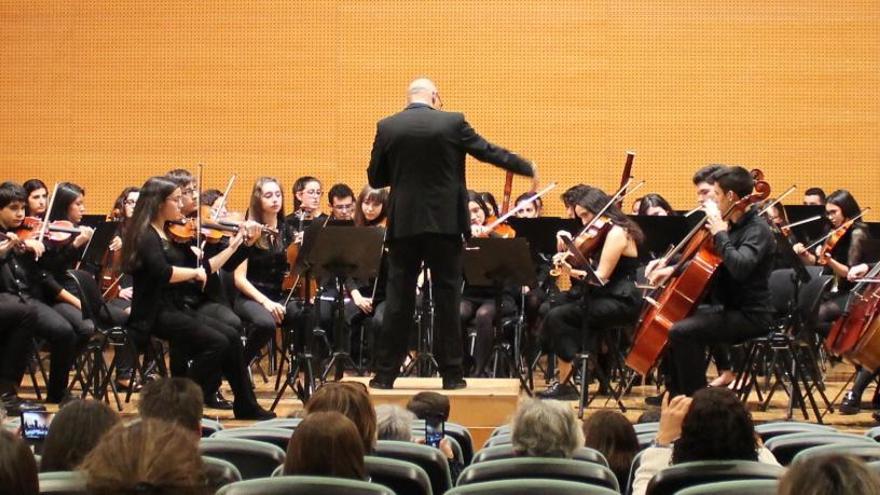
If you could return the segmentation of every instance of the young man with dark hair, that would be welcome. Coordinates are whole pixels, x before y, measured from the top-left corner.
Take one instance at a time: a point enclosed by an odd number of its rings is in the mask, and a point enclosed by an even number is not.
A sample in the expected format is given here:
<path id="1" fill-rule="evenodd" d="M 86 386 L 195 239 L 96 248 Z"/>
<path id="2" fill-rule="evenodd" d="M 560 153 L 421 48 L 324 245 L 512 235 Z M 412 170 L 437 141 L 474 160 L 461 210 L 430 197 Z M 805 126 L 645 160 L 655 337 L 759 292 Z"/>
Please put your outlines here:
<path id="1" fill-rule="evenodd" d="M 35 239 L 21 239 L 14 232 L 22 225 L 25 215 L 26 193 L 22 187 L 12 182 L 5 182 L 0 187 L 0 280 L 0 358 L 0 396 L 2 407 L 13 410 L 34 409 L 35 405 L 21 400 L 16 394 L 16 389 L 22 378 L 33 344 L 32 335 L 38 336 L 48 341 L 51 357 L 51 362 L 47 393 L 47 402 L 59 403 L 67 397 L 68 374 L 74 359 L 76 335 L 71 324 L 49 306 L 42 302 L 44 291 L 53 296 L 60 292 L 61 286 L 36 263 L 36 257 L 44 253 L 45 246 Z"/>
<path id="2" fill-rule="evenodd" d="M 140 392 L 140 399 L 138 407 L 139 413 L 142 418 L 154 418 L 176 423 L 201 435 L 201 420 L 203 413 L 203 393 L 198 384 L 188 378 L 175 377 L 171 378 L 163 378 L 147 383 Z"/>
<path id="3" fill-rule="evenodd" d="M 355 198 L 354 193 L 350 187 L 343 183 L 339 183 L 332 186 L 328 193 L 328 199 L 331 210 L 331 215 L 333 220 L 349 221 L 353 220 L 354 216 Z"/>
<path id="4" fill-rule="evenodd" d="M 817 205 L 821 206 L 826 204 L 826 195 L 823 189 L 818 187 L 810 187 L 804 191 L 803 205 Z"/>
<path id="5" fill-rule="evenodd" d="M 706 214 L 706 227 L 714 238 L 715 251 L 723 261 L 717 270 L 707 300 L 712 304 L 699 307 L 693 315 L 674 324 L 670 330 L 666 358 L 666 385 L 672 395 L 689 395 L 706 386 L 706 346 L 713 344 L 735 344 L 767 333 L 772 316 L 768 283 L 773 264 L 775 241 L 767 223 L 758 217 L 756 209 L 747 205 L 744 209 L 734 208 L 726 220 L 721 215 L 753 192 L 754 182 L 748 171 L 741 167 L 724 167 L 712 174 L 714 198 L 703 203 Z M 647 273 L 650 280 L 653 273 Z"/>

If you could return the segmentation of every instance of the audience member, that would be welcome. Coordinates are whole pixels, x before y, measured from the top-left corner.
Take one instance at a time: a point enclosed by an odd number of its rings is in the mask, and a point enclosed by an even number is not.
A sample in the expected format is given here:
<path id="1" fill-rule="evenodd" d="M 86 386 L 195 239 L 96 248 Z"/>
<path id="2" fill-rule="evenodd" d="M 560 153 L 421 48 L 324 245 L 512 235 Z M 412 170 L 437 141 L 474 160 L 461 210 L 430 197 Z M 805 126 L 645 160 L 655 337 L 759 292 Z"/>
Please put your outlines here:
<path id="1" fill-rule="evenodd" d="M 566 403 L 554 400 L 540 400 L 530 399 L 523 402 L 515 413 L 512 424 L 512 443 L 514 451 L 521 456 L 570 458 L 576 449 L 584 444 L 583 434 L 577 423 L 577 419 L 571 407 Z"/>
<path id="2" fill-rule="evenodd" d="M 39 487 L 36 461 L 28 445 L 20 437 L 0 427 L 0 495 L 38 495 Z"/>
<path id="3" fill-rule="evenodd" d="M 636 424 L 654 423 L 659 422 L 661 414 L 660 408 L 655 407 L 646 409 L 637 419 Z"/>
<path id="4" fill-rule="evenodd" d="M 78 400 L 66 403 L 53 419 L 43 446 L 40 467 L 40 472 L 63 471 L 71 471 L 76 469 L 86 456 L 98 443 L 105 434 L 120 421 L 119 415 L 103 402 L 92 400 Z"/>
<path id="5" fill-rule="evenodd" d="M 603 454 L 608 462 L 610 468 L 618 479 L 619 486 L 626 486 L 630 468 L 633 459 L 640 449 L 637 436 L 632 425 L 624 415 L 614 410 L 600 410 L 591 414 L 583 423 L 582 428 L 585 440 L 585 446 L 597 450 Z"/>
<path id="6" fill-rule="evenodd" d="M 692 397 L 676 396 L 670 400 L 668 394 L 663 397 L 659 429 L 653 445 L 642 452 L 640 464 L 633 483 L 633 495 L 641 495 L 645 493 L 650 480 L 657 472 L 670 465 L 693 461 L 716 460 L 746 460 L 779 465 L 771 452 L 759 444 L 750 413 L 732 391 L 726 388 L 713 387 L 699 390 Z"/>
<path id="7" fill-rule="evenodd" d="M 364 451 L 368 454 L 374 451 L 376 439 L 376 416 L 366 388 L 363 384 L 356 382 L 330 382 L 321 387 L 310 397 L 305 406 L 307 419 L 311 413 L 326 411 L 333 411 L 338 412 L 346 416 L 355 424 L 363 442 Z"/>
<path id="8" fill-rule="evenodd" d="M 81 467 L 87 478 L 87 486 L 91 495 L 137 495 L 159 493 L 166 495 L 202 495 L 207 493 L 202 462 L 197 443 L 192 441 L 191 431 L 177 424 L 155 419 L 144 418 L 129 425 L 118 425 L 105 435 L 94 449 L 87 456 Z"/>
<path id="9" fill-rule="evenodd" d="M 388 440 L 409 442 L 413 440 L 412 429 L 412 424 L 417 418 L 412 412 L 396 405 L 390 404 L 377 405 L 375 409 L 377 421 L 377 436 L 378 440 Z"/>
<path id="10" fill-rule="evenodd" d="M 367 479 L 364 463 L 365 449 L 356 425 L 347 416 L 335 411 L 323 411 L 321 412 L 310 412 L 297 427 L 288 446 L 284 470 L 285 475 L 299 475 L 326 476 L 362 480 Z"/>
<path id="11" fill-rule="evenodd" d="M 176 423 L 188 430 L 197 432 L 199 437 L 201 436 L 201 419 L 203 415 L 203 394 L 200 386 L 190 379 L 181 377 L 161 378 L 147 383 L 140 392 L 140 399 L 138 407 L 139 413 L 142 418 L 152 418 Z"/>
<path id="12" fill-rule="evenodd" d="M 796 463 L 790 466 L 780 481 L 778 495 L 847 495 L 851 494 L 868 495 L 880 495 L 880 476 L 862 461 L 854 457 L 841 455 L 829 455 L 812 457 Z"/>
<path id="13" fill-rule="evenodd" d="M 418 393 L 411 398 L 407 405 L 407 409 L 414 413 L 416 417 L 423 420 L 427 418 L 439 418 L 443 421 L 448 421 L 450 413 L 450 402 L 447 396 L 436 392 L 428 391 L 424 391 Z"/>

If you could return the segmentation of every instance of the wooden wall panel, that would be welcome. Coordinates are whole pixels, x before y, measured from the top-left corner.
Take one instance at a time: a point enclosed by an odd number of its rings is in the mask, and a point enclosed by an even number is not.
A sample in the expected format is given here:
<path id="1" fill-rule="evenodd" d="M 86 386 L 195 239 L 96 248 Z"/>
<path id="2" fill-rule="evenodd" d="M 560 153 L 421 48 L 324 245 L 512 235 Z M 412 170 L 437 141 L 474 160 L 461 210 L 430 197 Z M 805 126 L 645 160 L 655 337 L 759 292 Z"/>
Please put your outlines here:
<path id="1" fill-rule="evenodd" d="M 634 173 L 650 182 L 644 190 L 664 193 L 677 208 L 687 209 L 694 203 L 689 179 L 694 169 L 711 161 L 763 168 L 778 191 L 792 185 L 848 188 L 880 218 L 880 124 L 880 3 L 873 1 L 782 0 L 777 2 L 688 0 L 618 1 L 502 1 L 322 0 L 247 2 L 203 1 L 77 2 L 0 0 L 0 165 L 3 179 L 74 180 L 87 188 L 90 211 L 104 213 L 120 188 L 175 167 L 206 163 L 206 187 L 222 188 L 233 170 L 241 177 L 232 199 L 234 208 L 243 206 L 254 177 L 273 174 L 288 187 L 299 174 L 318 175 L 326 185 L 345 180 L 356 189 L 363 184 L 376 119 L 400 109 L 408 80 L 424 74 L 437 81 L 447 109 L 464 111 L 476 129 L 490 139 L 537 161 L 545 181 L 557 180 L 561 189 L 579 181 L 615 189 L 626 149 L 638 150 Z M 500 193 L 504 174 L 490 167 L 474 164 L 469 169 L 470 186 Z M 550 200 L 549 213 L 562 213 L 558 201 Z M 517 179 L 516 193 L 527 184 Z"/>

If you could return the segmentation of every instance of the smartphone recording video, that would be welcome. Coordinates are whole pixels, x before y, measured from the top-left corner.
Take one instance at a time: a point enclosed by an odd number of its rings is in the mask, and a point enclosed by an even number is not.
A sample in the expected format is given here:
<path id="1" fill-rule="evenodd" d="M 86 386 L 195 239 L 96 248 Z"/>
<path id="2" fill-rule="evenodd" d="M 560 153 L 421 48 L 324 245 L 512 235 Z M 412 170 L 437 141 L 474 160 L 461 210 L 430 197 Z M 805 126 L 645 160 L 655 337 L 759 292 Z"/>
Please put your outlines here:
<path id="1" fill-rule="evenodd" d="M 27 440 L 31 440 L 40 441 L 46 438 L 54 413 L 50 413 L 45 411 L 27 411 L 21 413 L 21 429 L 22 437 Z"/>
<path id="2" fill-rule="evenodd" d="M 429 418 L 426 418 L 425 427 L 426 446 L 427 445 L 437 448 L 439 445 L 445 434 L 445 423 L 441 418 L 437 417 Z"/>

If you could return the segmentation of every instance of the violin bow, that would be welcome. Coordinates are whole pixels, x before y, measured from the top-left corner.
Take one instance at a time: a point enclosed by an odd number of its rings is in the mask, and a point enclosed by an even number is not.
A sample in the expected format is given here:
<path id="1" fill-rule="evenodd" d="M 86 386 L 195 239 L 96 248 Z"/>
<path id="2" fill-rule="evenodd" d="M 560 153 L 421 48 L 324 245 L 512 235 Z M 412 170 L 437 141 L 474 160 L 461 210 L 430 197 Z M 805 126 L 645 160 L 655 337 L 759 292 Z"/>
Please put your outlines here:
<path id="1" fill-rule="evenodd" d="M 855 222 L 866 214 L 871 208 L 866 206 L 859 214 L 823 236 L 819 239 L 815 241 L 805 248 L 805 250 L 810 250 L 814 248 L 832 236 L 837 232 L 841 230 L 845 230 L 851 227 Z"/>
<path id="2" fill-rule="evenodd" d="M 529 204 L 542 196 L 557 186 L 556 182 L 552 182 L 546 187 L 540 191 L 537 192 L 528 198 L 524 200 L 498 218 L 493 222 L 485 227 L 486 231 L 491 231 L 519 211 L 525 208 Z"/>
<path id="3" fill-rule="evenodd" d="M 51 213 L 57 196 L 57 192 L 60 184 L 56 182 L 53 188 L 53 192 L 48 204 L 45 215 L 38 234 L 37 242 L 43 243 L 46 234 L 48 230 L 49 222 Z M 35 255 L 35 260 L 39 260 L 39 255 Z"/>
<path id="4" fill-rule="evenodd" d="M 195 235 L 196 242 L 196 246 L 200 248 L 197 257 L 196 269 L 200 267 L 203 258 L 203 254 L 201 248 L 202 244 L 201 233 L 202 224 L 201 207 L 201 199 L 203 175 L 203 167 L 202 163 L 198 163 L 198 189 L 196 199 L 196 231 Z"/>

